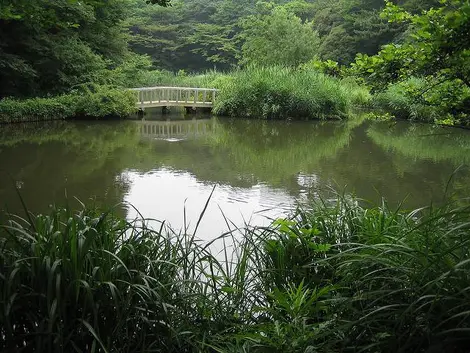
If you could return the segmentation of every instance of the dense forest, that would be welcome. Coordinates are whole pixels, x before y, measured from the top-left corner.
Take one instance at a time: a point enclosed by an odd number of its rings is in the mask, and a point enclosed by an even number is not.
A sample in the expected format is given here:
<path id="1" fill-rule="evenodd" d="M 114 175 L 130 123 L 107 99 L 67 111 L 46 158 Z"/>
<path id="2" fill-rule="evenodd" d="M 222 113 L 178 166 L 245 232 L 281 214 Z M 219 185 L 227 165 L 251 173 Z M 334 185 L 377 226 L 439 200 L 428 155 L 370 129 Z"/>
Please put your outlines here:
<path id="1" fill-rule="evenodd" d="M 85 1 L 65 0 L 3 0 L 0 10 L 0 97 L 41 97 L 87 90 L 90 86 L 130 88 L 134 86 L 167 83 L 170 76 L 179 77 L 208 72 L 229 73 L 247 69 L 277 67 L 306 71 L 311 70 L 341 79 L 346 78 L 368 88 L 375 97 L 369 104 L 394 117 L 436 121 L 440 123 L 466 125 L 469 111 L 470 83 L 469 44 L 470 12 L 467 0 L 404 0 L 396 1 L 370 0 L 299 0 L 289 1 L 215 0 L 210 2 L 199 0 L 148 1 L 140 0 Z M 8 99 L 0 114 L 13 110 Z M 217 80 L 211 85 L 221 89 L 225 80 Z M 81 109 L 85 116 L 94 109 Z M 124 106 L 115 111 L 127 111 Z"/>

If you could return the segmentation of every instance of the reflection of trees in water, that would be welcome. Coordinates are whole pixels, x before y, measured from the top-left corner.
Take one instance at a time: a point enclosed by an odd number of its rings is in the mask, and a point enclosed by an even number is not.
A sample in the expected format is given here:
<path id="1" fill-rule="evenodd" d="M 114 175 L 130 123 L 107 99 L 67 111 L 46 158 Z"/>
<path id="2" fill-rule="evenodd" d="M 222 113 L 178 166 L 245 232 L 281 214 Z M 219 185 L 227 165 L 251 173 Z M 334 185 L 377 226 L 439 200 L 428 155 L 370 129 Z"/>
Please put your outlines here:
<path id="1" fill-rule="evenodd" d="M 378 145 L 386 150 L 395 152 L 416 160 L 430 160 L 436 162 L 450 162 L 456 166 L 463 164 L 470 164 L 470 133 L 466 130 L 433 126 L 432 125 L 416 124 L 410 125 L 409 123 L 401 122 L 395 125 L 383 124 L 378 123 L 370 126 L 367 131 L 368 136 Z"/>
<path id="2" fill-rule="evenodd" d="M 393 126 L 386 123 L 379 123 L 371 124 L 367 130 L 367 136 L 389 156 L 393 156 L 390 160 L 390 164 L 402 182 L 395 185 L 389 185 L 398 193 L 404 195 L 407 189 L 409 194 L 416 190 L 423 190 L 420 196 L 415 191 L 411 199 L 423 200 L 418 206 L 428 203 L 431 198 L 437 202 L 441 202 L 444 197 L 468 196 L 470 192 L 470 135 L 469 131 L 453 128 L 446 128 L 423 124 L 411 124 L 404 122 L 399 122 Z M 412 180 L 412 185 L 407 188 Z"/>
<path id="3" fill-rule="evenodd" d="M 392 205 L 397 205 L 406 198 L 405 207 L 420 207 L 428 204 L 432 200 L 438 203 L 442 202 L 447 184 L 455 168 L 453 161 L 458 153 L 463 153 L 462 149 L 457 152 L 453 151 L 446 156 L 437 152 L 434 160 L 429 158 L 429 152 L 424 149 L 422 154 L 415 153 L 419 150 L 412 146 L 414 137 L 409 133 L 411 124 L 407 124 L 402 132 L 403 126 L 391 127 L 387 124 L 375 123 L 368 123 L 354 130 L 354 135 L 347 149 L 343 149 L 336 157 L 323 164 L 319 173 L 325 180 L 334 180 L 339 190 L 347 184 L 349 191 L 354 190 L 358 196 L 376 202 L 381 202 L 381 197 L 385 197 Z M 450 192 L 456 192 L 460 195 L 468 195 L 469 185 L 464 188 L 456 185 L 465 185 L 458 180 L 468 180 L 469 174 L 467 170 L 457 175 Z M 410 151 L 403 146 L 404 154 L 397 149 L 386 146 L 385 142 L 390 141 L 396 144 L 400 139 L 406 142 L 407 136 L 410 138 Z M 460 148 L 450 139 L 440 139 L 439 143 L 444 149 Z M 465 137 L 464 135 L 459 143 L 464 143 Z M 470 142 L 470 134 L 465 139 Z M 428 130 L 431 126 L 423 126 Z M 397 142 L 391 137 L 396 136 Z"/>
<path id="4" fill-rule="evenodd" d="M 129 181 L 122 177 L 128 169 L 145 173 L 162 167 L 191 172 L 200 182 L 219 183 L 241 187 L 250 187 L 259 184 L 282 188 L 294 195 L 317 193 L 330 186 L 341 188 L 347 185 L 361 197 L 377 200 L 380 193 L 396 203 L 410 193 L 415 206 L 427 203 L 435 195 L 441 195 L 454 168 L 460 163 L 469 163 L 470 134 L 459 130 L 436 130 L 452 132 L 452 137 L 436 134 L 435 128 L 428 126 L 395 125 L 369 124 L 357 126 L 356 122 L 297 122 L 221 119 L 192 120 L 152 122 L 151 128 L 143 129 L 144 123 L 139 121 L 92 123 L 88 122 L 20 125 L 0 127 L 0 163 L 13 180 L 5 173 L 0 173 L 0 199 L 2 203 L 18 200 L 13 187 L 18 181 L 32 209 L 44 210 L 51 201 L 61 201 L 66 189 L 69 198 L 96 195 L 97 199 L 113 204 L 122 200 L 129 187 Z M 454 189 L 461 194 L 469 191 L 469 173 L 461 173 L 455 178 Z M 159 132 L 167 133 L 167 138 L 159 136 Z M 168 131 L 174 132 L 168 140 Z M 171 126 L 167 131 L 160 127 Z"/>
<path id="5" fill-rule="evenodd" d="M 297 194 L 299 189 L 298 178 L 299 173 L 313 173 L 322 158 L 331 157 L 348 144 L 351 125 L 346 123 L 305 123 L 269 122 L 256 120 L 232 120 L 220 119 L 210 121 L 211 126 L 207 133 L 200 136 L 196 139 L 190 139 L 171 144 L 160 141 L 153 141 L 154 149 L 152 155 L 163 165 L 170 168 L 186 170 L 196 175 L 199 180 L 229 184 L 235 186 L 250 187 L 261 182 L 272 186 L 286 188 Z M 156 166 L 152 165 L 140 165 L 145 170 Z"/>
<path id="6" fill-rule="evenodd" d="M 7 126 L 0 127 L 0 159 L 2 166 L 7 173 L 0 173 L 0 198 L 3 202 L 2 207 L 7 204 L 11 210 L 18 209 L 20 203 L 10 179 L 22 183 L 21 191 L 29 207 L 34 211 L 46 211 L 48 205 L 55 202 L 63 203 L 66 196 L 70 203 L 77 206 L 74 196 L 89 202 L 87 198 L 93 195 L 96 203 L 105 202 L 110 205 L 120 202 L 129 185 L 124 182 L 118 182 L 115 177 L 120 174 L 122 166 L 119 154 L 123 149 L 139 151 L 139 139 L 135 125 L 127 123 L 87 123 L 56 122 L 48 124 L 35 124 L 15 125 L 17 129 Z"/>

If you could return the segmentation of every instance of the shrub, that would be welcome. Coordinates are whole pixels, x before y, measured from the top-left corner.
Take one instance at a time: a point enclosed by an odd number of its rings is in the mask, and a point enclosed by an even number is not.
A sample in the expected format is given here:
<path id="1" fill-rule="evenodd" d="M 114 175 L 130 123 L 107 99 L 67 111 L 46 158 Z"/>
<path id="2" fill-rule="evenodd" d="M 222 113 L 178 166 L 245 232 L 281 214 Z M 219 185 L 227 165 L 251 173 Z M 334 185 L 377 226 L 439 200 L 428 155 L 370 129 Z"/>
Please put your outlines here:
<path id="1" fill-rule="evenodd" d="M 136 106 L 137 98 L 135 92 L 104 86 L 95 86 L 92 90 L 88 90 L 83 94 L 76 95 L 75 108 L 75 115 L 79 116 L 103 118 L 111 116 L 112 117 L 122 117 L 127 116 L 136 111 Z"/>
<path id="2" fill-rule="evenodd" d="M 56 120 L 71 118 L 74 114 L 74 107 L 68 96 L 60 96 L 53 98 L 34 98 L 23 100 L 19 100 L 7 98 L 0 101 L 0 122 L 17 122 L 33 120 Z"/>
<path id="3" fill-rule="evenodd" d="M 299 67 L 304 70 L 316 70 L 325 74 L 336 77 L 345 77 L 345 68 L 343 67 L 337 62 L 330 60 L 322 61 L 316 58 L 305 63 L 300 65 Z"/>
<path id="4" fill-rule="evenodd" d="M 134 92 L 114 88 L 107 86 L 92 86 L 88 88 L 79 88 L 68 94 L 46 98 L 34 98 L 21 100 L 6 98 L 0 101 L 0 123 L 49 120 L 58 120 L 71 119 L 77 117 L 82 117 L 105 118 L 109 116 L 116 116 L 121 117 L 129 115 L 136 110 L 136 103 L 137 99 Z"/>
<path id="5" fill-rule="evenodd" d="M 433 107 L 425 104 L 414 98 L 412 93 L 423 89 L 426 83 L 420 79 L 414 78 L 404 82 L 390 85 L 382 92 L 377 93 L 374 97 L 373 103 L 374 107 L 384 111 L 389 112 L 397 118 L 402 119 L 414 119 L 433 122 L 439 115 L 439 111 Z"/>
<path id="6" fill-rule="evenodd" d="M 401 119 L 408 119 L 440 123 L 448 125 L 468 125 L 469 121 L 469 114 L 468 103 L 470 100 L 470 90 L 466 88 L 457 82 L 451 81 L 427 81 L 421 78 L 410 78 L 405 81 L 389 85 L 384 91 L 377 93 L 374 97 L 374 106 Z"/>

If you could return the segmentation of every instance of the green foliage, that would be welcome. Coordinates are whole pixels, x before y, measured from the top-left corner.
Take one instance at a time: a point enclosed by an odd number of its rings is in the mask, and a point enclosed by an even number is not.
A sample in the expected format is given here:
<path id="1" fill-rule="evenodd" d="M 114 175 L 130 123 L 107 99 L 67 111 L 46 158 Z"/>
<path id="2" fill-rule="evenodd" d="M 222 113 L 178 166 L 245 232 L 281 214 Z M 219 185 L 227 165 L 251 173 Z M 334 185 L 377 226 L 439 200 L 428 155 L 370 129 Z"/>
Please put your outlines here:
<path id="1" fill-rule="evenodd" d="M 125 88 L 141 87 L 152 86 L 151 82 L 156 81 L 155 76 L 160 77 L 160 71 L 153 70 L 151 61 L 148 56 L 135 54 L 129 54 L 123 62 L 112 70 L 108 70 L 107 74 L 108 82 L 120 87 Z"/>
<path id="2" fill-rule="evenodd" d="M 434 107 L 426 105 L 424 101 L 419 102 L 414 99 L 412 93 L 427 88 L 426 82 L 421 79 L 413 78 L 404 82 L 392 85 L 391 85 L 384 91 L 374 95 L 373 103 L 375 107 L 391 114 L 397 118 L 404 119 L 413 119 L 432 122 L 440 117 L 439 111 Z"/>
<path id="3" fill-rule="evenodd" d="M 3 310 L 0 315 L 2 340 L 0 346 L 4 350 L 35 347 L 41 351 L 68 352 L 86 351 L 107 352 L 125 352 L 131 350 L 145 350 L 152 346 L 183 348 L 184 334 L 172 330 L 170 324 L 174 317 L 174 304 L 185 311 L 179 302 L 189 293 L 190 288 L 196 289 L 198 285 L 185 282 L 185 274 L 178 271 L 184 263 L 196 265 L 200 261 L 185 250 L 183 240 L 173 244 L 171 238 L 136 224 L 131 224 L 108 213 L 101 214 L 90 210 L 73 213 L 67 209 L 58 209 L 45 216 L 30 216 L 26 219 L 16 218 L 2 226 L 0 241 L 3 251 L 0 259 L 1 285 L 0 304 Z M 189 243 L 191 250 L 196 250 L 195 243 Z"/>
<path id="4" fill-rule="evenodd" d="M 114 116 L 122 117 L 127 116 L 136 110 L 136 98 L 135 93 L 106 86 L 93 86 L 90 88 L 85 87 L 70 94 L 46 98 L 33 98 L 21 100 L 6 98 L 0 101 L 0 123 L 30 121 L 70 119 L 80 117 L 104 118 Z"/>
<path id="5" fill-rule="evenodd" d="M 221 86 L 214 110 L 215 114 L 227 115 L 235 117 L 242 117 L 268 119 L 304 118 L 311 119 L 334 118 L 344 118 L 348 116 L 352 101 L 349 91 L 361 88 L 343 85 L 336 79 L 322 74 L 314 70 L 297 70 L 281 67 L 260 68 L 256 67 L 250 67 L 244 70 L 232 73 L 230 78 L 224 81 Z"/>
<path id="6" fill-rule="evenodd" d="M 17 1 L 7 0 L 2 2 L 0 14 L 0 96 L 29 96 L 50 93 L 62 93 L 76 85 L 89 82 L 106 83 L 105 69 L 122 60 L 127 51 L 127 44 L 120 25 L 125 16 L 128 3 L 122 0 L 102 1 L 36 0 L 32 1 L 21 0 Z"/>
<path id="7" fill-rule="evenodd" d="M 0 227 L 0 295 L 1 349 L 64 352 L 90 351 L 105 352 L 149 351 L 157 347 L 159 352 L 340 352 L 359 351 L 384 353 L 430 351 L 461 352 L 469 345 L 467 333 L 470 323 L 468 296 L 469 266 L 469 207 L 449 204 L 440 208 L 423 208 L 409 212 L 389 209 L 385 203 L 379 207 L 362 208 L 355 199 L 340 196 L 336 201 L 320 202 L 310 207 L 299 207 L 292 217 L 278 220 L 265 229 L 246 229 L 240 242 L 229 235 L 219 239 L 226 247 L 235 246 L 218 260 L 192 236 L 183 233 L 177 234 L 162 226 L 159 231 L 150 229 L 144 220 L 126 221 L 109 212 L 101 213 L 87 208 L 74 213 L 67 209 L 53 209 L 49 215 L 9 216 Z"/>
<path id="8" fill-rule="evenodd" d="M 260 51 L 267 61 L 279 51 L 288 52 L 287 45 L 293 58 L 299 55 L 291 48 L 298 48 L 304 53 L 310 49 L 323 60 L 337 61 L 344 65 L 353 61 L 356 54 L 360 52 L 370 55 L 376 54 L 381 46 L 400 38 L 407 26 L 391 24 L 379 16 L 385 4 L 383 0 L 290 0 L 257 1 L 247 0 L 215 0 L 208 3 L 202 0 L 173 1 L 171 8 L 148 8 L 140 0 L 132 0 L 137 9 L 126 22 L 132 34 L 130 41 L 132 48 L 139 53 L 150 55 L 156 67 L 173 71 L 184 69 L 199 71 L 217 66 L 218 69 L 230 69 L 240 63 L 242 47 L 245 36 L 259 39 L 245 47 L 250 52 L 253 47 Z M 397 2 L 414 13 L 438 4 L 436 0 L 405 0 Z M 278 64 L 290 65 L 285 58 L 274 62 Z M 262 61 L 254 55 L 250 57 Z M 295 29 L 293 34 L 289 29 Z"/>
<path id="9" fill-rule="evenodd" d="M 468 276 L 470 272 L 467 259 L 469 248 L 467 237 L 469 230 L 467 223 L 469 207 L 455 208 L 449 205 L 441 209 L 427 209 L 408 212 L 390 210 L 385 203 L 382 207 L 363 209 L 353 200 L 341 197 L 336 204 L 319 204 L 312 210 L 301 210 L 293 219 L 277 222 L 278 229 L 268 240 L 270 259 L 275 259 L 267 265 L 268 272 L 280 276 L 269 280 L 284 288 L 309 281 L 305 288 L 328 288 L 326 294 L 336 293 L 328 302 L 328 310 L 320 316 L 323 326 L 316 336 L 311 338 L 309 345 L 322 346 L 322 351 L 404 352 L 424 350 L 457 351 L 468 344 L 465 334 L 470 322 L 466 301 Z M 310 314 L 307 322 L 311 323 L 318 319 L 318 315 Z M 324 300 L 311 305 L 311 309 L 325 305 Z"/>
<path id="10" fill-rule="evenodd" d="M 319 44 L 318 34 L 314 31 L 312 23 L 304 22 L 298 17 L 289 11 L 284 7 L 279 6 L 272 9 L 268 15 L 254 15 L 248 17 L 241 22 L 242 31 L 239 36 L 243 42 L 242 49 L 242 58 L 241 63 L 246 65 L 253 64 L 270 66 L 271 65 L 296 66 L 309 60 L 317 53 Z"/>
<path id="11" fill-rule="evenodd" d="M 105 86 L 93 86 L 91 89 L 87 88 L 84 93 L 79 94 L 76 96 L 75 107 L 75 116 L 82 117 L 95 117 L 99 118 L 114 117 L 125 117 L 135 112 L 136 108 L 136 96 L 134 92 L 114 88 Z"/>
<path id="12" fill-rule="evenodd" d="M 230 27 L 220 25 L 204 23 L 200 23 L 196 25 L 193 33 L 186 38 L 186 42 L 189 44 L 197 43 L 198 47 L 191 49 L 192 53 L 199 54 L 209 63 L 220 64 L 224 66 L 232 65 L 236 62 L 236 58 L 239 50 L 233 38 L 233 29 Z"/>
<path id="13" fill-rule="evenodd" d="M 382 16 L 392 22 L 410 22 L 410 29 L 403 43 L 386 45 L 376 56 L 358 55 L 352 68 L 356 73 L 365 77 L 367 82 L 376 90 L 387 90 L 388 85 L 396 83 L 404 89 L 399 93 L 413 103 L 434 107 L 437 112 L 444 115 L 446 120 L 448 114 L 453 114 L 455 123 L 462 124 L 468 124 L 468 104 L 470 89 L 470 49 L 468 39 L 468 29 L 470 25 L 470 6 L 468 1 L 462 0 L 441 1 L 441 7 L 431 9 L 420 14 L 412 14 L 389 2 Z M 425 83 L 418 89 L 409 85 L 408 80 L 413 77 L 421 77 Z"/>
<path id="14" fill-rule="evenodd" d="M 338 62 L 344 65 L 352 62 L 357 53 L 376 54 L 379 50 L 381 45 L 387 44 L 395 39 L 397 35 L 404 30 L 398 26 L 393 26 L 379 16 L 381 10 L 384 6 L 384 0 L 342 0 L 338 1 L 320 0 L 315 3 L 315 13 L 313 21 L 320 34 L 321 40 L 321 45 L 319 51 L 320 59 L 325 60 L 330 59 Z"/>
<path id="15" fill-rule="evenodd" d="M 335 77 L 344 77 L 344 68 L 337 62 L 329 60 L 323 61 L 317 59 L 313 59 L 299 66 L 302 69 L 313 69 L 328 75 Z"/>
<path id="16" fill-rule="evenodd" d="M 64 119 L 72 117 L 74 113 L 73 105 L 71 103 L 69 96 L 61 96 L 54 98 L 33 98 L 25 100 L 19 100 L 6 98 L 0 101 L 0 122 L 17 122 L 30 120 L 41 120 Z"/>

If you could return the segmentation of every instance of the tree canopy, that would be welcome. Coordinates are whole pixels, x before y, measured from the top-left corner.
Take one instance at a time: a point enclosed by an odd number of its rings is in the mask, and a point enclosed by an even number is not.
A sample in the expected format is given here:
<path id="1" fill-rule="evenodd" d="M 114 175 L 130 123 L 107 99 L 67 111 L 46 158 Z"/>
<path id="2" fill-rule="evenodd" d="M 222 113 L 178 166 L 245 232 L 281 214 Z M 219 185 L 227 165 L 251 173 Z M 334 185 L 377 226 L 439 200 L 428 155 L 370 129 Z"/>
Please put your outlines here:
<path id="1" fill-rule="evenodd" d="M 317 54 L 319 45 L 319 38 L 311 22 L 304 22 L 288 8 L 284 6 L 272 7 L 268 14 L 254 15 L 249 16 L 241 21 L 241 32 L 239 36 L 242 42 L 242 47 L 241 64 L 276 65 L 295 66 L 308 61 Z"/>

